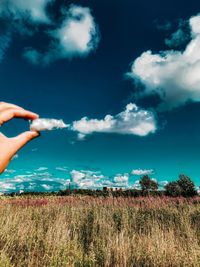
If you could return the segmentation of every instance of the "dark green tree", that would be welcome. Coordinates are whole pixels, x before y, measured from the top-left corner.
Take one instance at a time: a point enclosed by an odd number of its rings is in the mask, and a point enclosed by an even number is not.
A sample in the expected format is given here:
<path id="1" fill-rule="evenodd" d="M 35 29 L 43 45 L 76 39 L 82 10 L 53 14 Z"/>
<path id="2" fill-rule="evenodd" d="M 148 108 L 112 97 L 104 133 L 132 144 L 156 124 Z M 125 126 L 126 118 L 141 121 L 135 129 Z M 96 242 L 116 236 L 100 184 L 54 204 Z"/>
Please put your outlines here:
<path id="1" fill-rule="evenodd" d="M 177 181 L 172 181 L 174 182 L 169 182 L 165 187 L 165 193 L 167 196 L 176 197 L 177 197 L 182 195 L 182 191 L 180 186 L 179 185 Z"/>
<path id="2" fill-rule="evenodd" d="M 192 197 L 196 195 L 197 195 L 197 189 L 196 191 L 195 186 L 192 180 L 187 176 L 183 174 L 179 175 L 179 178 L 177 182 L 181 189 L 181 195 L 185 197 Z"/>
<path id="3" fill-rule="evenodd" d="M 155 180 L 150 178 L 148 175 L 145 175 L 141 178 L 140 183 L 139 181 L 143 194 L 145 194 L 145 195 L 150 193 L 150 191 L 156 191 L 158 188 L 158 184 Z"/>

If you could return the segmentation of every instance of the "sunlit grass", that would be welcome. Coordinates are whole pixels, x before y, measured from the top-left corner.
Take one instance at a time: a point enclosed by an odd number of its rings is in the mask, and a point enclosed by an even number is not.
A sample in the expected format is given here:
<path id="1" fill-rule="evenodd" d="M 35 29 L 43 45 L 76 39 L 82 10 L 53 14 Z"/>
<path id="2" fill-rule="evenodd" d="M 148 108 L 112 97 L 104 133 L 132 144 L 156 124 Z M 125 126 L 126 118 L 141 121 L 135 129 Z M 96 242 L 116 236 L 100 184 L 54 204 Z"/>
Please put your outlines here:
<path id="1" fill-rule="evenodd" d="M 166 197 L 160 198 L 99 198 L 72 196 L 68 197 L 24 198 L 5 198 L 0 200 L 0 267 L 24 267 L 28 266 L 32 267 L 77 266 L 139 266 L 164 266 L 168 267 L 175 266 L 200 266 L 200 198 L 196 197 L 192 199 L 177 198 L 171 199 Z"/>

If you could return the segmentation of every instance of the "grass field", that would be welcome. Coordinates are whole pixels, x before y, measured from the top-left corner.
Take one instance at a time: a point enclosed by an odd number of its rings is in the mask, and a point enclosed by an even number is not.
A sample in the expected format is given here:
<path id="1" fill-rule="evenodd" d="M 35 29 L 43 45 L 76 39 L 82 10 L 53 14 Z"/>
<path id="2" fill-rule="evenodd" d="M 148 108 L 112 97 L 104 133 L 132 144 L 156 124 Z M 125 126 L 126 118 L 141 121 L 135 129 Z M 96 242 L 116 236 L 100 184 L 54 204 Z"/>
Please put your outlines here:
<path id="1" fill-rule="evenodd" d="M 100 198 L 69 196 L 70 197 L 22 198 L 11 198 L 5 197 L 0 200 L 0 267 L 27 267 L 52 267 L 61 266 L 66 267 L 74 266 L 78 267 L 83 266 L 108 266 L 112 267 L 123 266 L 135 266 L 140 267 L 147 266 L 164 267 L 181 266 L 200 266 L 200 197 L 187 200 L 182 198 L 125 198 Z"/>

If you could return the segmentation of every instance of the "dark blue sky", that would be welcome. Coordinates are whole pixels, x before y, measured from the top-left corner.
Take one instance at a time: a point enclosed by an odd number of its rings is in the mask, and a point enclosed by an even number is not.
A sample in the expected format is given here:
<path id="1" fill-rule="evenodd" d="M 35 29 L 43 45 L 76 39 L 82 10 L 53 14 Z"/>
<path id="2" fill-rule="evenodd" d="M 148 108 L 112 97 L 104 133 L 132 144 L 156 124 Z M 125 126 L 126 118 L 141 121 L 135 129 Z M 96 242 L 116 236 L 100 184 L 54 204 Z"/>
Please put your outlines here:
<path id="1" fill-rule="evenodd" d="M 156 109 L 157 131 L 142 137 L 137 135 L 109 133 L 96 133 L 86 136 L 85 140 L 78 141 L 75 133 L 66 130 L 42 133 L 41 137 L 31 143 L 19 152 L 19 157 L 11 162 L 9 169 L 17 171 L 5 174 L 0 179 L 8 179 L 31 172 L 40 167 L 48 168 L 47 172 L 57 177 L 70 178 L 71 170 L 86 170 L 101 171 L 105 176 L 113 177 L 117 174 L 131 173 L 133 169 L 154 170 L 153 177 L 161 181 L 176 179 L 179 173 L 184 173 L 190 176 L 198 184 L 200 157 L 199 149 L 200 141 L 200 127 L 198 120 L 200 113 L 200 103 L 195 101 L 164 112 L 157 112 L 156 108 L 157 98 L 146 96 L 140 100 L 135 97 L 136 86 L 132 79 L 126 77 L 126 73 L 131 71 L 131 66 L 134 60 L 147 50 L 157 53 L 162 50 L 169 50 L 164 41 L 180 26 L 180 19 L 187 21 L 193 16 L 197 15 L 200 10 L 198 1 L 166 1 L 162 2 L 158 1 L 111 0 L 91 1 L 57 1 L 51 4 L 46 12 L 55 24 L 39 24 L 33 26 L 29 21 L 32 34 L 20 34 L 14 22 L 7 25 L 8 18 L 2 17 L 2 36 L 7 30 L 12 36 L 8 47 L 5 51 L 0 67 L 1 100 L 7 102 L 14 103 L 37 113 L 42 117 L 63 119 L 67 124 L 86 116 L 90 118 L 102 119 L 107 114 L 115 115 L 123 111 L 126 105 L 130 102 L 136 103 L 139 107 Z M 100 38 L 97 48 L 84 56 L 68 57 L 58 59 L 45 65 L 40 62 L 35 65 L 30 63 L 23 55 L 25 48 L 32 47 L 42 52 L 46 51 L 51 38 L 46 32 L 60 25 L 62 20 L 61 7 L 68 9 L 71 4 L 79 5 L 83 7 L 89 7 L 99 31 Z M 1 131 L 11 136 L 27 129 L 28 124 L 20 120 L 16 120 L 4 126 Z M 56 167 L 66 166 L 68 171 L 63 173 L 56 171 Z M 138 176 L 130 175 L 130 182 L 137 180 Z M 183 43 L 178 49 L 183 51 L 188 43 Z M 171 26 L 167 29 L 160 29 L 162 25 L 167 25 L 168 22 Z"/>

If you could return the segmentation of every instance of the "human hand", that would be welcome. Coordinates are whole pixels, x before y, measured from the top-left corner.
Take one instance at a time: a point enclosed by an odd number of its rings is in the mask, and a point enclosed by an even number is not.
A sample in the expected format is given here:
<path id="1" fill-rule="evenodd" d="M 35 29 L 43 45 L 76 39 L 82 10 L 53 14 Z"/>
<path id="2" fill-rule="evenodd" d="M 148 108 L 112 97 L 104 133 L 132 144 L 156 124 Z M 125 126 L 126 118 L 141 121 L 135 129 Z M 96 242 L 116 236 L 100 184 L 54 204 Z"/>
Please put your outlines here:
<path id="1" fill-rule="evenodd" d="M 6 137 L 6 136 L 1 133 L 0 134 L 0 173 L 2 173 L 5 169 L 11 160 L 12 158 L 17 152 L 20 149 L 31 140 L 39 136 L 39 133 L 36 131 L 27 131 L 15 137 L 11 138 Z M 38 116 L 38 115 L 32 112 L 26 110 L 18 106 L 12 104 L 1 102 L 0 103 L 0 126 L 1 126 L 6 122 L 14 118 L 21 118 L 29 120 L 33 120 L 39 117 Z"/>

